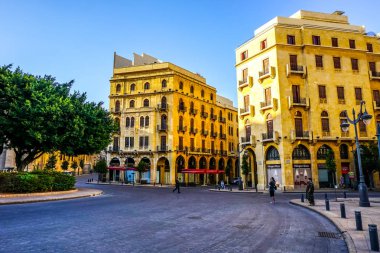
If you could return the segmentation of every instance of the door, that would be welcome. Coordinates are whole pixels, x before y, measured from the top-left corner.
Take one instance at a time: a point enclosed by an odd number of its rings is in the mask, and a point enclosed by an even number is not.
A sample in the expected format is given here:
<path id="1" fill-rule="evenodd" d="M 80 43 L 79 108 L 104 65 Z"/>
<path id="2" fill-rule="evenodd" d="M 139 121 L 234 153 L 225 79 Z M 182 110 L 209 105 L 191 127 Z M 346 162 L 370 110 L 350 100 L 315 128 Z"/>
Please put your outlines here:
<path id="1" fill-rule="evenodd" d="M 267 129 L 268 139 L 272 139 L 273 137 L 273 120 L 268 120 L 267 123 Z"/>
<path id="2" fill-rule="evenodd" d="M 303 129 L 302 118 L 295 118 L 295 125 L 296 133 L 296 137 L 303 137 Z"/>
<path id="3" fill-rule="evenodd" d="M 290 64 L 291 70 L 297 71 L 297 55 L 290 55 Z"/>
<path id="4" fill-rule="evenodd" d="M 300 103 L 300 86 L 298 85 L 293 85 L 292 88 L 293 99 L 293 103 Z"/>
<path id="5" fill-rule="evenodd" d="M 167 151 L 166 146 L 166 136 L 161 136 L 161 151 Z"/>

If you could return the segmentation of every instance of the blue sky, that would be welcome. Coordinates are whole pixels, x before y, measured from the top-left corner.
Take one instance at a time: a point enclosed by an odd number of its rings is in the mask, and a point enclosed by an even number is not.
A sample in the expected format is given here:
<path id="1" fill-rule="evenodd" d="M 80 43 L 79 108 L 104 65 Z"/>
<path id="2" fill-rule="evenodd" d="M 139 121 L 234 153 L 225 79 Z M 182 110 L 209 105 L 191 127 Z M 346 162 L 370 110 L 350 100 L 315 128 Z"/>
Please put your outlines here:
<path id="1" fill-rule="evenodd" d="M 379 11 L 380 1 L 356 0 L 277 0 L 265 1 L 243 0 L 166 0 L 102 1 L 98 0 L 86 1 L 55 1 L 27 0 L 23 1 L 13 0 L 6 1 L 0 0 L 0 65 L 11 64 L 19 66 L 26 72 L 40 75 L 49 74 L 56 77 L 58 82 L 65 82 L 74 79 L 75 83 L 73 89 L 86 92 L 90 101 L 103 101 L 108 109 L 109 80 L 112 74 L 113 56 L 114 51 L 127 58 L 132 58 L 132 53 L 146 53 L 203 75 L 209 84 L 217 88 L 219 94 L 233 100 L 236 107 L 237 101 L 235 65 L 235 49 L 253 36 L 254 30 L 276 16 L 289 16 L 300 9 L 310 10 L 330 13 L 336 10 L 343 10 L 349 17 L 350 24 L 365 25 L 367 30 L 380 33 Z"/>

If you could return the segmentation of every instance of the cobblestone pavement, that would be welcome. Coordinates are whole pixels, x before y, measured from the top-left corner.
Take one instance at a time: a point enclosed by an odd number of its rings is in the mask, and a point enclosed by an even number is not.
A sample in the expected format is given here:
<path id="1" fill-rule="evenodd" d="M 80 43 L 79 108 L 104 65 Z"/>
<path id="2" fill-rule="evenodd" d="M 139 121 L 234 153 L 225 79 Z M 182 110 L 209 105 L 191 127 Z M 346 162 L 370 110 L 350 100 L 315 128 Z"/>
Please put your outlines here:
<path id="1" fill-rule="evenodd" d="M 107 185 L 91 185 L 91 187 L 103 190 L 104 194 L 98 197 L 50 202 L 0 206 L 0 236 L 1 240 L 0 252 L 306 252 L 348 252 L 345 242 L 342 238 L 334 239 L 319 236 L 318 232 L 340 233 L 334 225 L 317 213 L 289 204 L 289 200 L 295 197 L 290 194 L 277 194 L 277 203 L 271 205 L 268 194 L 231 194 L 223 192 L 211 192 L 204 188 L 181 188 L 181 194 L 173 193 L 171 188 L 138 187 Z M 81 177 L 78 185 L 82 187 L 87 178 Z"/>

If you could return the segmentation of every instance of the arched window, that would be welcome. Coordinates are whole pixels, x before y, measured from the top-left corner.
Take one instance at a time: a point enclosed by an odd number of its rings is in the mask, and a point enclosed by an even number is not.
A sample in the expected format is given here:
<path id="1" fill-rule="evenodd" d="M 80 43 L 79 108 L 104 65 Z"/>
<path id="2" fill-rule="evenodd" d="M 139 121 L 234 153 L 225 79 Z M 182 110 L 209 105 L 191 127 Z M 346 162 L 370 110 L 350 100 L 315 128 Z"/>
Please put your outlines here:
<path id="1" fill-rule="evenodd" d="M 190 128 L 192 132 L 194 129 L 194 120 L 195 119 L 191 118 L 190 123 Z"/>
<path id="2" fill-rule="evenodd" d="M 213 94 L 211 92 L 210 97 L 211 102 L 213 99 Z"/>
<path id="3" fill-rule="evenodd" d="M 221 109 L 219 113 L 219 118 L 222 118 L 223 117 Z"/>
<path id="4" fill-rule="evenodd" d="M 182 80 L 179 84 L 179 89 L 183 90 L 183 83 Z"/>
<path id="5" fill-rule="evenodd" d="M 145 127 L 149 127 L 149 116 L 146 116 L 145 119 Z"/>
<path id="6" fill-rule="evenodd" d="M 211 123 L 211 130 L 210 128 L 211 135 L 214 135 L 214 125 L 215 124 Z"/>
<path id="7" fill-rule="evenodd" d="M 142 115 L 140 118 L 140 128 L 144 127 L 144 118 Z"/>
<path id="8" fill-rule="evenodd" d="M 331 152 L 332 150 L 328 145 L 324 144 L 318 149 L 317 154 L 317 159 L 320 160 L 326 160 L 327 154 L 327 153 L 330 149 Z"/>
<path id="9" fill-rule="evenodd" d="M 205 110 L 205 106 L 203 105 L 201 105 L 201 110 L 202 114 L 203 114 Z"/>
<path id="10" fill-rule="evenodd" d="M 183 129 L 183 118 L 181 115 L 179 118 L 179 128 L 182 129 Z"/>
<path id="11" fill-rule="evenodd" d="M 144 85 L 144 90 L 146 90 L 150 89 L 150 85 L 149 82 L 146 82 Z"/>
<path id="12" fill-rule="evenodd" d="M 162 97 L 161 102 L 161 107 L 162 109 L 166 109 L 167 107 L 167 101 L 166 97 Z"/>
<path id="13" fill-rule="evenodd" d="M 194 108 L 194 104 L 192 100 L 190 103 L 190 109 L 192 112 Z"/>
<path id="14" fill-rule="evenodd" d="M 130 91 L 135 91 L 136 86 L 133 82 L 130 86 Z"/>
<path id="15" fill-rule="evenodd" d="M 220 149 L 223 153 L 224 150 L 224 147 L 223 142 L 220 142 Z"/>
<path id="16" fill-rule="evenodd" d="M 179 100 L 179 108 L 180 110 L 184 110 L 185 106 L 183 101 L 181 97 Z"/>
<path id="17" fill-rule="evenodd" d="M 303 145 L 302 146 L 301 144 L 294 148 L 292 155 L 292 159 L 295 160 L 310 160 L 310 153 L 308 149 Z"/>
<path id="18" fill-rule="evenodd" d="M 205 122 L 203 121 L 201 122 L 202 132 L 204 132 L 205 128 Z"/>
<path id="19" fill-rule="evenodd" d="M 342 144 L 340 147 L 340 158 L 343 159 L 348 159 L 349 154 L 348 147 L 346 144 Z"/>
<path id="20" fill-rule="evenodd" d="M 303 137 L 303 129 L 302 116 L 301 112 L 297 111 L 296 112 L 294 118 L 295 125 L 295 129 L 296 137 Z"/>
<path id="21" fill-rule="evenodd" d="M 251 134 L 251 125 L 249 120 L 247 119 L 245 122 L 245 142 L 250 142 Z"/>
<path id="22" fill-rule="evenodd" d="M 201 96 L 203 99 L 204 95 L 204 90 L 201 90 Z"/>
<path id="23" fill-rule="evenodd" d="M 121 90 L 121 86 L 122 85 L 118 84 L 116 86 L 116 92 L 120 92 Z"/>
<path id="24" fill-rule="evenodd" d="M 224 170 L 224 160 L 222 157 L 219 161 L 218 166 L 218 170 Z"/>
<path id="25" fill-rule="evenodd" d="M 131 100 L 129 104 L 129 105 L 130 108 L 134 108 L 135 106 L 135 101 L 133 100 Z"/>
<path id="26" fill-rule="evenodd" d="M 118 99 L 115 103 L 115 110 L 116 112 L 120 112 L 120 102 Z"/>
<path id="27" fill-rule="evenodd" d="M 266 119 L 267 131 L 267 139 L 273 139 L 273 119 L 271 114 L 268 114 Z"/>
<path id="28" fill-rule="evenodd" d="M 212 117 L 214 114 L 214 109 L 212 107 L 210 111 L 210 116 Z"/>
<path id="29" fill-rule="evenodd" d="M 329 126 L 329 122 L 328 113 L 325 111 L 324 110 L 321 114 L 322 131 L 324 136 L 328 136 L 330 135 L 329 133 L 330 131 Z"/>
<path id="30" fill-rule="evenodd" d="M 126 127 L 129 128 L 130 126 L 130 118 L 128 117 L 126 117 Z"/>
<path id="31" fill-rule="evenodd" d="M 272 146 L 268 148 L 266 156 L 266 160 L 280 160 L 279 152 L 278 151 L 275 147 Z"/>
<path id="32" fill-rule="evenodd" d="M 160 84 L 162 84 L 162 88 L 166 88 L 167 86 L 167 81 L 165 79 L 161 81 L 163 82 Z"/>
<path id="33" fill-rule="evenodd" d="M 131 122 L 130 127 L 133 128 L 135 124 L 135 118 L 133 117 L 131 117 Z"/>
<path id="34" fill-rule="evenodd" d="M 220 129 L 219 132 L 221 136 L 223 133 L 223 127 L 224 126 L 220 125 Z"/>
<path id="35" fill-rule="evenodd" d="M 194 87 L 192 85 L 190 88 L 190 93 L 194 94 L 192 93 L 194 93 Z"/>
<path id="36" fill-rule="evenodd" d="M 165 130 L 167 129 L 167 117 L 165 114 L 161 116 L 161 128 Z"/>
<path id="37" fill-rule="evenodd" d="M 149 100 L 147 99 L 145 99 L 143 103 L 144 108 L 145 107 L 149 107 Z"/>

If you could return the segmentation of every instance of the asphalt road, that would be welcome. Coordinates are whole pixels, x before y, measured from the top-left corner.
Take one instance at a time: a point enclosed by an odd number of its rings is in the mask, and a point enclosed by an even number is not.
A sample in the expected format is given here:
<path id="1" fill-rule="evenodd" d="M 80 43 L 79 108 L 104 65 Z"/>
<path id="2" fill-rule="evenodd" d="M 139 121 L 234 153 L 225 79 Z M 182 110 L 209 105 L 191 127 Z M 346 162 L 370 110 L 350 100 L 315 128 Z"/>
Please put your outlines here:
<path id="1" fill-rule="evenodd" d="M 270 203 L 269 195 L 257 193 L 249 194 L 211 192 L 204 188 L 181 188 L 181 194 L 173 193 L 171 188 L 130 187 L 110 185 L 96 186 L 91 187 L 101 188 L 106 194 L 97 197 L 51 202 L 0 206 L 0 252 L 169 252 L 336 252 L 347 252 L 347 248 L 343 239 L 319 237 L 317 232 L 327 232 L 338 233 L 337 229 L 329 222 L 319 215 L 288 203 L 295 196 L 290 194 L 277 194 L 277 201 L 275 205 Z M 78 181 L 84 181 L 84 176 Z"/>

